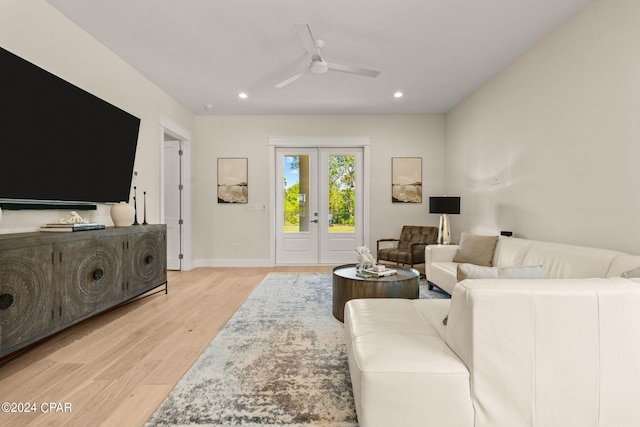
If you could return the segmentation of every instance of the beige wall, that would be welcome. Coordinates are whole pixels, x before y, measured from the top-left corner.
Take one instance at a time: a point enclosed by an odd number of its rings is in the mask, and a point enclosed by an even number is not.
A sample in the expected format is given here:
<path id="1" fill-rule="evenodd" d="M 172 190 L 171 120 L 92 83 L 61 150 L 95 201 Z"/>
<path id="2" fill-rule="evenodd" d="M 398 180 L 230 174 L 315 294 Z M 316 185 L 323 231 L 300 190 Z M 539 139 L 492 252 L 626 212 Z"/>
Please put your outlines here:
<path id="1" fill-rule="evenodd" d="M 399 236 L 401 225 L 437 225 L 438 217 L 427 213 L 428 195 L 440 195 L 444 187 L 444 120 L 443 116 L 406 115 L 402 116 L 218 116 L 197 118 L 196 133 L 197 144 L 193 148 L 193 173 L 195 181 L 193 187 L 194 215 L 193 222 L 194 236 L 193 255 L 195 265 L 263 265 L 270 259 L 270 224 L 269 169 L 270 163 L 268 137 L 297 137 L 365 136 L 370 138 L 372 171 L 370 175 L 371 193 L 371 213 L 370 242 L 364 242 L 374 249 L 377 238 Z M 267 211 L 246 211 L 244 205 L 218 204 L 216 194 L 216 163 L 218 157 L 248 157 L 249 171 L 249 203 L 267 204 Z M 423 157 L 423 204 L 391 204 L 391 157 Z"/>
<path id="2" fill-rule="evenodd" d="M 135 182 L 139 189 L 147 191 L 147 214 L 149 222 L 158 223 L 160 218 L 160 132 L 159 117 L 163 115 L 191 130 L 195 127 L 195 118 L 191 113 L 161 90 L 50 6 L 45 0 L 0 0 L 0 46 L 52 73 L 140 118 L 141 122 L 135 166 L 139 174 Z M 61 216 L 68 216 L 68 211 L 4 211 L 0 227 L 0 233 L 36 230 L 43 223 L 55 221 Z M 82 213 L 82 215 L 111 226 L 107 205 L 100 205 L 98 211 Z M 107 147 L 94 147 L 97 156 Z M 88 146 L 82 149 L 92 149 Z"/>
<path id="3" fill-rule="evenodd" d="M 462 195 L 462 215 L 451 219 L 454 235 L 467 230 L 480 233 L 494 233 L 500 230 L 511 230 L 521 237 L 611 248 L 638 254 L 640 250 L 640 70 L 640 2 L 636 0 L 596 0 L 458 106 L 446 116 L 446 192 Z"/>

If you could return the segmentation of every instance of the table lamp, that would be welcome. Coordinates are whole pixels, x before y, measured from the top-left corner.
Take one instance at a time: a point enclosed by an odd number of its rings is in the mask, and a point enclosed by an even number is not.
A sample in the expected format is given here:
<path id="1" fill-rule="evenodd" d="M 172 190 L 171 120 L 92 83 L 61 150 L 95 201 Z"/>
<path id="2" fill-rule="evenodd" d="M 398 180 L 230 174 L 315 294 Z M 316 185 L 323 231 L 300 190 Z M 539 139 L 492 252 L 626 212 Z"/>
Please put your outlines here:
<path id="1" fill-rule="evenodd" d="M 450 196 L 442 196 L 440 197 L 429 197 L 429 213 L 434 214 L 441 214 L 440 218 L 438 238 L 438 244 L 446 245 L 451 244 L 450 228 L 448 214 L 460 214 L 460 197 Z"/>

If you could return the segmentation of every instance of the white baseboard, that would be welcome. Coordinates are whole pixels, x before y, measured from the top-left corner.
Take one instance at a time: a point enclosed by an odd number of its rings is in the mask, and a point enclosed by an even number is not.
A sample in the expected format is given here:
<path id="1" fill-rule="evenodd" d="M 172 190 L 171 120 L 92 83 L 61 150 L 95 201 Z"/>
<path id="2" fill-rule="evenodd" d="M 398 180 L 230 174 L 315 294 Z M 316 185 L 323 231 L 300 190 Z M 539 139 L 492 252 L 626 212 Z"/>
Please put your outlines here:
<path id="1" fill-rule="evenodd" d="M 273 267 L 273 264 L 270 259 L 196 259 L 191 262 L 193 268 L 202 267 Z"/>

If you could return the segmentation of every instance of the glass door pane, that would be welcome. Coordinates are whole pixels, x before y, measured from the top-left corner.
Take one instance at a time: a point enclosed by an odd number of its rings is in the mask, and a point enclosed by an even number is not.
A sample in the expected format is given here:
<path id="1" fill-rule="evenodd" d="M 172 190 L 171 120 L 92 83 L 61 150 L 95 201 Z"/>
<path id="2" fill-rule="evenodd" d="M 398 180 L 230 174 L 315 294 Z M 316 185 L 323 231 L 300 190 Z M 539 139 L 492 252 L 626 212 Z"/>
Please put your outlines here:
<path id="1" fill-rule="evenodd" d="M 309 210 L 311 193 L 310 188 L 310 170 L 309 165 L 310 159 L 310 155 L 300 155 L 288 154 L 284 156 L 284 168 L 283 173 L 284 177 L 283 224 L 283 232 L 290 233 L 309 232 L 311 218 Z"/>
<path id="2" fill-rule="evenodd" d="M 331 233 L 355 233 L 355 155 L 328 155 L 328 207 L 329 211 L 328 220 L 328 231 Z"/>

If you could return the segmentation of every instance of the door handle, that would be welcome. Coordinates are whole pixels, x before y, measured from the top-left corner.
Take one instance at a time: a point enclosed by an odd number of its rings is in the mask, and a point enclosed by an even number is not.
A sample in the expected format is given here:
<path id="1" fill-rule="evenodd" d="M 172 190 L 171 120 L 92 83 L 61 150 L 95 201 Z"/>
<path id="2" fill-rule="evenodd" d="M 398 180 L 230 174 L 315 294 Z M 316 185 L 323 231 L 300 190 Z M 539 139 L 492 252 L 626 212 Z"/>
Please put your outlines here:
<path id="1" fill-rule="evenodd" d="M 317 223 L 318 223 L 318 219 L 314 219 L 316 220 L 311 220 L 308 222 Z"/>

